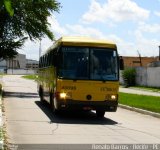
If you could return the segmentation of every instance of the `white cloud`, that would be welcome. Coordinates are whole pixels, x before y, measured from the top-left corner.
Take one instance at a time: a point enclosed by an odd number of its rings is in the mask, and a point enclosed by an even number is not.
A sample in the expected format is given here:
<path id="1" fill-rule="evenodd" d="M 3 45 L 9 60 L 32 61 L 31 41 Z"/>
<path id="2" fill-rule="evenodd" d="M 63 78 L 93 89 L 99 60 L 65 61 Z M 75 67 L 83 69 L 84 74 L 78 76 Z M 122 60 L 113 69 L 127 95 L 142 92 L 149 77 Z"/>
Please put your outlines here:
<path id="1" fill-rule="evenodd" d="M 70 34 L 68 35 L 81 36 L 87 36 L 97 38 L 104 38 L 104 36 L 100 31 L 96 29 L 91 27 L 87 27 L 80 25 L 76 24 L 78 25 L 68 25 L 70 24 L 66 25 L 66 29 L 68 30 Z"/>
<path id="2" fill-rule="evenodd" d="M 38 60 L 39 56 L 39 42 L 38 41 L 32 42 L 34 41 L 27 40 L 24 45 L 24 47 L 21 47 L 23 48 L 17 51 L 22 54 L 26 54 L 27 59 L 33 59 Z"/>
<path id="3" fill-rule="evenodd" d="M 32 59 L 37 60 L 39 59 L 39 55 L 40 51 L 39 53 L 40 47 L 40 41 L 38 40 L 35 41 L 27 40 L 22 48 L 23 49 L 18 50 L 18 52 L 22 54 L 26 54 L 27 59 Z M 42 39 L 41 42 L 41 54 L 43 54 L 43 52 L 47 50 L 48 47 L 52 45 L 53 41 L 52 41 L 46 37 Z"/>
<path id="4" fill-rule="evenodd" d="M 48 22 L 50 23 L 51 27 L 50 28 L 52 32 L 53 30 L 53 32 L 57 38 L 58 34 L 63 35 L 68 34 L 67 30 L 65 28 L 61 26 L 60 25 L 56 18 L 54 17 L 56 16 L 53 16 L 48 18 Z"/>
<path id="5" fill-rule="evenodd" d="M 94 0 L 92 0 L 89 10 L 89 11 L 82 16 L 82 19 L 87 22 L 93 22 L 97 21 L 104 22 L 104 19 L 106 16 L 104 7 L 99 4 L 99 3 Z"/>
<path id="6" fill-rule="evenodd" d="M 142 32 L 152 33 L 156 33 L 160 32 L 160 24 L 154 23 L 156 24 L 149 24 L 141 23 L 138 28 L 138 30 L 140 30 Z"/>
<path id="7" fill-rule="evenodd" d="M 120 55 L 127 56 L 134 55 L 135 57 L 137 53 L 136 51 L 133 47 L 135 46 L 133 45 L 135 44 L 131 43 L 125 41 L 121 38 L 114 34 L 110 34 L 106 35 L 99 30 L 91 27 L 87 27 L 82 25 L 78 25 L 79 24 L 75 25 L 66 25 L 66 28 L 65 28 L 70 34 L 67 35 L 76 36 L 88 36 L 94 38 L 100 39 L 104 39 L 115 42 L 116 43 L 118 48 L 118 52 Z"/>
<path id="8" fill-rule="evenodd" d="M 154 11 L 154 14 L 159 17 L 160 17 L 160 11 Z"/>
<path id="9" fill-rule="evenodd" d="M 59 26 L 59 30 L 57 31 L 56 32 L 57 38 L 61 36 L 87 36 L 95 38 L 102 39 L 111 40 L 117 44 L 118 51 L 119 55 L 126 56 L 138 56 L 138 54 L 137 50 L 139 51 L 142 56 L 157 56 L 158 54 L 158 47 L 159 41 L 155 39 L 148 39 L 143 36 L 143 34 L 144 30 L 147 30 L 147 26 L 146 24 L 146 29 L 141 27 L 137 28 L 138 29 L 134 32 L 132 32 L 132 37 L 134 38 L 133 42 L 129 42 L 124 39 L 121 38 L 114 34 L 110 34 L 106 35 L 99 30 L 94 28 L 88 27 L 81 25 L 70 25 L 68 24 L 62 28 L 65 32 L 62 33 L 61 26 Z M 30 41 L 29 40 L 26 44 L 25 52 L 27 53 L 27 57 L 29 58 L 36 59 L 38 60 L 39 46 L 39 42 L 34 43 Z M 54 43 L 47 38 L 44 38 L 41 43 L 42 47 L 42 53 L 50 46 Z M 140 29 L 144 29 L 141 31 Z"/>
<path id="10" fill-rule="evenodd" d="M 91 3 L 90 8 L 89 6 L 89 11 L 85 13 L 82 17 L 82 21 L 86 23 L 99 22 L 105 22 L 110 21 L 119 22 L 129 20 L 135 21 L 139 21 L 146 20 L 149 16 L 150 12 L 149 11 L 144 9 L 144 8 L 139 7 L 136 3 L 130 0 L 108 0 L 106 3 L 102 4 L 98 3 L 96 0 L 92 0 Z"/>
<path id="11" fill-rule="evenodd" d="M 135 31 L 135 40 L 136 38 L 135 43 L 135 48 L 139 51 L 142 56 L 157 56 L 158 54 L 158 50 L 159 40 L 155 39 L 151 39 L 144 37 L 142 32 L 138 29 Z"/>
<path id="12" fill-rule="evenodd" d="M 27 54 L 27 58 L 31 59 L 35 59 L 37 60 L 39 59 L 39 55 L 40 41 L 34 41 L 34 42 L 29 40 L 28 39 L 25 43 L 23 48 L 17 51 L 20 53 L 25 54 L 25 53 Z M 50 23 L 50 30 L 54 33 L 55 37 L 56 40 L 59 36 L 67 34 L 67 30 L 63 27 L 61 27 L 59 23 L 54 16 L 48 18 L 48 22 Z M 43 39 L 42 37 L 41 44 L 41 54 L 43 54 L 47 49 L 49 47 L 53 44 L 53 41 L 52 41 L 46 37 L 44 37 Z"/>
<path id="13" fill-rule="evenodd" d="M 54 33 L 56 39 L 62 36 L 89 36 L 94 38 L 111 40 L 115 42 L 117 45 L 118 49 L 118 53 L 123 56 L 138 56 L 138 55 L 137 51 L 138 49 L 142 56 L 154 56 L 158 55 L 158 47 L 159 41 L 155 39 L 148 39 L 144 37 L 144 33 L 146 32 L 153 33 L 160 32 L 160 28 L 158 24 L 150 24 L 152 25 L 142 23 L 138 26 L 136 31 L 131 31 L 129 34 L 130 37 L 132 37 L 133 41 L 129 42 L 121 37 L 116 36 L 118 35 L 112 34 L 107 34 L 107 35 L 102 31 L 99 29 L 94 28 L 87 25 L 73 24 L 69 24 L 61 26 L 58 21 L 54 18 L 49 18 L 49 21 L 51 25 L 51 29 Z M 27 41 L 24 48 L 22 50 L 27 54 L 27 58 L 36 59 L 38 60 L 39 54 L 39 41 L 35 42 Z M 50 46 L 52 45 L 53 41 L 52 41 L 47 38 L 43 38 L 41 42 L 43 52 Z"/>

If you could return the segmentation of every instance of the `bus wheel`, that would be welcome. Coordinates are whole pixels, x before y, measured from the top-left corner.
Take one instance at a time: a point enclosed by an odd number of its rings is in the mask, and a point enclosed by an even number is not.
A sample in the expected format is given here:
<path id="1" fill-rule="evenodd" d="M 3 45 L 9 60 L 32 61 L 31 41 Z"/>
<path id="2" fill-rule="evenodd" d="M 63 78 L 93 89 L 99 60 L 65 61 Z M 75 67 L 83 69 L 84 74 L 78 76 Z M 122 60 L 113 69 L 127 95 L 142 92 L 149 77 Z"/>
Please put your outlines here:
<path id="1" fill-rule="evenodd" d="M 54 99 L 53 94 L 54 93 L 50 92 L 50 105 L 52 109 L 54 107 L 53 100 Z"/>
<path id="2" fill-rule="evenodd" d="M 57 109 L 56 110 L 54 103 L 52 107 L 53 107 L 53 112 L 55 115 L 59 114 L 60 111 Z"/>
<path id="3" fill-rule="evenodd" d="M 52 109 L 54 114 L 58 114 L 59 112 L 59 110 L 55 108 L 54 100 L 53 93 L 50 93 L 50 105 Z"/>
<path id="4" fill-rule="evenodd" d="M 43 102 L 43 90 L 40 86 L 39 88 L 39 91 L 40 101 Z"/>
<path id="5" fill-rule="evenodd" d="M 96 114 L 98 118 L 103 118 L 105 114 L 105 111 L 101 110 L 96 110 Z"/>

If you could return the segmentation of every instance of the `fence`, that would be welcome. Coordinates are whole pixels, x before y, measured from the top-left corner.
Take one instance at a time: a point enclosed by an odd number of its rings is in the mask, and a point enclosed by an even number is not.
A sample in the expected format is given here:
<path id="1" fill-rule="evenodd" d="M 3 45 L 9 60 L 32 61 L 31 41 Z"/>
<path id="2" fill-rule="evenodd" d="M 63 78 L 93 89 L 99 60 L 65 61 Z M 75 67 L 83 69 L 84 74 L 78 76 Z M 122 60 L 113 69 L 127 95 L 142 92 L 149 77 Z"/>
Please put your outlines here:
<path id="1" fill-rule="evenodd" d="M 147 86 L 152 87 L 160 87 L 160 67 L 146 67 L 148 68 L 142 67 L 137 67 L 136 70 L 136 81 L 137 85 Z"/>
<path id="2" fill-rule="evenodd" d="M 160 67 L 136 67 L 136 84 L 142 86 L 156 87 L 160 87 Z M 124 84 L 124 82 L 122 76 L 122 72 L 120 72 L 120 83 L 123 84 Z"/>

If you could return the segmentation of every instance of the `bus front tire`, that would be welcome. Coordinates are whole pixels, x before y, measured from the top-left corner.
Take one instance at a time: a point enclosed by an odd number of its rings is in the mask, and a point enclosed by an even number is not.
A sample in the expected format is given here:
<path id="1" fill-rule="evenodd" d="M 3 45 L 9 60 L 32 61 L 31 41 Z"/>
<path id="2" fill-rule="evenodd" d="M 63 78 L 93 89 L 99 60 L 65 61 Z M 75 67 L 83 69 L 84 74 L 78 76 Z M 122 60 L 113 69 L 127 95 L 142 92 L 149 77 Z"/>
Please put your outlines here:
<path id="1" fill-rule="evenodd" d="M 43 92 L 42 88 L 39 88 L 39 93 L 40 101 L 43 102 Z"/>
<path id="2" fill-rule="evenodd" d="M 55 105 L 53 103 L 52 108 L 53 112 L 56 116 L 57 115 L 60 113 L 60 110 L 55 108 Z"/>
<path id="3" fill-rule="evenodd" d="M 53 93 L 50 93 L 50 104 L 51 108 L 53 111 L 53 112 L 55 115 L 59 113 L 59 112 L 60 111 L 55 108 L 54 99 Z"/>
<path id="4" fill-rule="evenodd" d="M 101 110 L 96 110 L 96 114 L 98 118 L 103 118 L 105 114 L 105 111 Z"/>

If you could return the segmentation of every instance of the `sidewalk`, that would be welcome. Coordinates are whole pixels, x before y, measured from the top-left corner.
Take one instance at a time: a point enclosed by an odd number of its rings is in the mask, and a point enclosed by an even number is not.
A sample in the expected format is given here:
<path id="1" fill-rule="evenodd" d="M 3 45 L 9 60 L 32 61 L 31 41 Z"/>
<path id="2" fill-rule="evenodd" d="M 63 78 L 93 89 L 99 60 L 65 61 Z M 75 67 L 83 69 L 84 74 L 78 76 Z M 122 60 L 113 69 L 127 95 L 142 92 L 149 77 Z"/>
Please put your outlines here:
<path id="1" fill-rule="evenodd" d="M 4 148 L 3 147 L 3 121 L 2 116 L 3 118 L 2 111 L 2 95 L 1 97 L 2 91 L 1 90 L 3 90 L 1 86 L 0 88 L 0 135 L 1 133 L 0 138 L 0 149 Z M 0 75 L 0 84 L 2 84 L 2 78 Z"/>
<path id="2" fill-rule="evenodd" d="M 159 96 L 160 98 L 160 93 L 158 92 L 154 92 L 147 90 L 149 91 L 141 89 L 128 88 L 120 87 L 119 90 L 119 92 L 128 93 L 142 95 L 155 96 Z"/>

